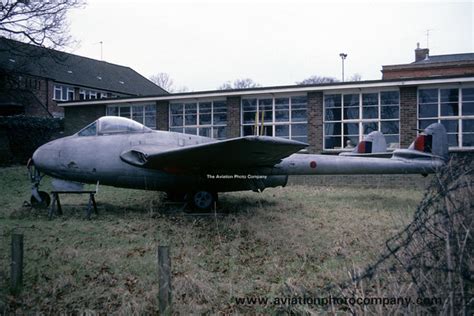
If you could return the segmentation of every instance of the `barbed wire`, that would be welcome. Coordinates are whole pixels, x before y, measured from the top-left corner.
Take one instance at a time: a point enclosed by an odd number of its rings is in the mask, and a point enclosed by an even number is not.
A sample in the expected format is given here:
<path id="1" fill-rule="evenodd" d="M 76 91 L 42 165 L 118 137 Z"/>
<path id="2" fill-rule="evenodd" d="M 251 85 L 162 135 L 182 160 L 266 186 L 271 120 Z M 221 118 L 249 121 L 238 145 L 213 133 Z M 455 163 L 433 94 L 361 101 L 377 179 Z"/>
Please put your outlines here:
<path id="1" fill-rule="evenodd" d="M 398 273 L 390 282 L 407 282 L 400 274 L 407 276 L 411 282 L 407 288 L 413 288 L 415 293 L 419 297 L 439 297 L 445 300 L 443 304 L 429 307 L 429 312 L 452 315 L 456 314 L 463 315 L 474 311 L 474 242 L 472 236 L 474 229 L 473 159 L 469 156 L 462 158 L 453 158 L 443 167 L 438 170 L 432 180 L 415 212 L 413 221 L 397 234 L 392 237 L 385 242 L 385 250 L 380 256 L 377 261 L 360 272 L 350 271 L 351 279 L 336 285 L 330 285 L 325 289 L 330 292 L 336 288 L 345 295 L 352 295 L 366 291 L 367 286 L 362 292 L 358 284 L 382 279 L 388 275 Z"/>

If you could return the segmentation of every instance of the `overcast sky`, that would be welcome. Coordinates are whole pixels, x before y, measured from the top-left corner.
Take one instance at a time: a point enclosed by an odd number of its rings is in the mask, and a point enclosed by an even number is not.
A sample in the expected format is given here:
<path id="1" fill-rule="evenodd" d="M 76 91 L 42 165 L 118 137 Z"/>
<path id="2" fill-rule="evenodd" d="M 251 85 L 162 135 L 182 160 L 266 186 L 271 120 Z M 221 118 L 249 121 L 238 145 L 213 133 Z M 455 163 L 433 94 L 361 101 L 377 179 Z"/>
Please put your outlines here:
<path id="1" fill-rule="evenodd" d="M 264 86 L 293 84 L 312 75 L 329 76 L 341 79 L 341 51 L 348 54 L 345 64 L 346 78 L 358 72 L 364 80 L 381 79 L 381 66 L 386 65 L 412 62 L 417 41 L 425 48 L 427 44 L 426 30 L 429 30 L 429 47 L 431 55 L 474 52 L 474 9 L 472 1 L 349 1 L 245 0 L 236 1 L 166 0 L 145 1 L 141 0 L 88 0 L 87 7 L 70 13 L 70 33 L 81 44 L 71 52 L 79 55 L 100 59 L 101 55 L 99 42 L 103 40 L 103 57 L 105 61 L 131 67 L 146 77 L 159 72 L 169 73 L 177 86 L 186 86 L 192 91 L 215 89 L 225 81 L 248 77 Z"/>

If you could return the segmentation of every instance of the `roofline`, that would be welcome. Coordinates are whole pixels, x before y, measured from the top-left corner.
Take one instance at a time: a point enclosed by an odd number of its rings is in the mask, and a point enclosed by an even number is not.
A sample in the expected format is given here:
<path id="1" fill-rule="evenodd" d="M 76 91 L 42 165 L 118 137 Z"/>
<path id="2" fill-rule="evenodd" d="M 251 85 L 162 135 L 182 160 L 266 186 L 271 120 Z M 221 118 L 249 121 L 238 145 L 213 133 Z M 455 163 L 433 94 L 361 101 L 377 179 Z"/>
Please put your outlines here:
<path id="1" fill-rule="evenodd" d="M 384 70 L 401 69 L 411 69 L 418 68 L 435 67 L 439 68 L 446 67 L 452 67 L 454 66 L 458 67 L 462 67 L 467 65 L 474 64 L 474 60 L 463 60 L 461 61 L 438 62 L 428 62 L 430 63 L 417 62 L 406 64 L 383 65 L 382 66 L 382 71 Z"/>
<path id="2" fill-rule="evenodd" d="M 55 84 L 67 85 L 81 89 L 82 88 L 93 90 L 95 90 L 99 92 L 103 91 L 121 94 L 128 95 L 123 98 L 128 97 L 135 97 L 139 96 L 139 95 L 135 93 L 106 89 L 100 88 L 96 86 L 89 86 L 66 81 L 58 80 L 52 77 L 35 75 L 23 71 L 19 71 L 13 70 L 12 73 L 17 73 L 15 74 L 39 78 L 48 81 L 52 81 L 53 86 Z M 166 95 L 170 94 L 168 91 L 158 86 L 156 87 L 158 87 L 164 91 Z M 139 74 L 140 76 L 142 75 L 137 72 L 135 73 Z M 151 80 L 149 80 L 142 76 L 144 78 L 149 81 Z"/>
<path id="3" fill-rule="evenodd" d="M 82 89 L 87 89 L 94 90 L 97 92 L 103 92 L 101 91 L 117 93 L 127 95 L 129 95 L 124 97 L 134 97 L 138 96 L 137 94 L 126 92 L 99 88 L 90 86 L 82 85 L 75 83 L 68 82 L 57 80 L 53 78 L 49 78 L 52 82 L 53 80 L 53 85 L 55 84 L 73 86 L 71 87 Z"/>
<path id="4" fill-rule="evenodd" d="M 384 80 L 378 80 L 354 82 L 346 82 L 312 85 L 302 85 L 280 86 L 263 87 L 246 89 L 218 90 L 202 91 L 150 96 L 128 97 L 108 99 L 75 101 L 61 102 L 57 105 L 63 107 L 74 106 L 97 105 L 138 102 L 194 99 L 199 98 L 213 98 L 235 96 L 241 96 L 261 94 L 312 92 L 328 90 L 349 89 L 359 89 L 370 88 L 387 87 L 410 86 L 426 84 L 457 83 L 474 82 L 474 75 L 467 76 L 457 76 L 429 78 L 419 78 Z"/>
<path id="5" fill-rule="evenodd" d="M 164 93 L 169 94 L 169 92 L 158 85 L 135 70 L 129 66 L 122 65 L 106 61 L 80 55 L 60 50 L 42 46 L 39 46 L 35 44 L 22 42 L 17 40 L 7 38 L 3 36 L 0 36 L 0 40 L 10 41 L 17 43 L 14 45 L 24 45 L 29 47 L 33 47 L 33 49 L 43 50 L 48 51 L 48 54 L 55 54 L 57 53 L 77 57 L 82 59 L 86 59 L 91 61 L 109 65 L 122 68 L 127 69 L 134 72 L 141 77 L 163 91 Z M 74 85 L 77 86 L 86 87 L 88 86 L 80 85 L 68 82 L 63 82 L 52 77 L 44 77 L 40 76 L 32 75 L 26 72 L 18 72 L 23 74 L 37 77 L 50 79 L 57 82 L 62 83 Z M 133 96 L 137 94 L 130 92 L 117 91 L 111 90 L 103 89 L 95 87 L 89 87 L 87 88 L 98 90 L 109 91 L 123 94 L 127 94 Z"/>
<path id="6" fill-rule="evenodd" d="M 90 60 L 97 62 L 103 63 L 107 64 L 124 68 L 128 68 L 136 72 L 136 71 L 131 68 L 131 67 L 114 63 L 85 56 L 60 50 L 43 46 L 40 46 L 32 43 L 28 43 L 0 36 L 0 40 L 4 40 L 8 41 L 15 42 L 21 45 L 21 44 L 34 47 L 36 49 L 41 49 L 49 51 L 54 53 L 58 53 L 73 56 Z"/>

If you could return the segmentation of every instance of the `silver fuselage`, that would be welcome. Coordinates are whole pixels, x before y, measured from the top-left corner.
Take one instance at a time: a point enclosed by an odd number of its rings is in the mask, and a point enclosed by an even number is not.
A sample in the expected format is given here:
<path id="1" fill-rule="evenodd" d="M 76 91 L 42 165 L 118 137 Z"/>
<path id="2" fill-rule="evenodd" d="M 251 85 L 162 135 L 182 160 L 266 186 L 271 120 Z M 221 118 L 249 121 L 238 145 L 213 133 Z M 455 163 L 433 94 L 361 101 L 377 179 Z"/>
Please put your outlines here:
<path id="1" fill-rule="evenodd" d="M 122 160 L 121 154 L 135 146 L 144 145 L 152 145 L 166 150 L 217 141 L 206 137 L 161 131 L 152 132 L 93 136 L 81 136 L 75 135 L 55 140 L 44 145 L 37 149 L 33 156 L 34 165 L 42 172 L 56 178 L 86 183 L 94 183 L 98 181 L 102 184 L 121 187 L 165 191 L 185 191 L 199 189 L 206 189 L 218 192 L 246 190 L 261 190 L 266 187 L 285 186 L 288 175 L 321 174 L 393 174 L 416 173 L 422 174 L 431 173 L 443 163 L 440 159 L 407 159 L 399 157 L 383 158 L 348 157 L 328 155 L 294 154 L 284 159 L 278 164 L 272 167 L 261 167 L 241 169 L 231 168 L 224 170 L 213 170 L 210 176 L 207 171 L 188 173 L 186 174 L 134 166 Z"/>

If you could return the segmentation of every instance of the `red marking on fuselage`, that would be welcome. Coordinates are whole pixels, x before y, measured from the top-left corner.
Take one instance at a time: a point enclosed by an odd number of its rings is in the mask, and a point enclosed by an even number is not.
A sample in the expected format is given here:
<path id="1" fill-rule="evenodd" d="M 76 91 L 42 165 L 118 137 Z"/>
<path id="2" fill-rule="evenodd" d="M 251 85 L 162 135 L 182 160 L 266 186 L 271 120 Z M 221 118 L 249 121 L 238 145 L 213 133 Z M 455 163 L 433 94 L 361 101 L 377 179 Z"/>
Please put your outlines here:
<path id="1" fill-rule="evenodd" d="M 316 161 L 311 161 L 310 163 L 310 167 L 314 169 L 314 167 L 315 169 L 317 165 Z"/>

